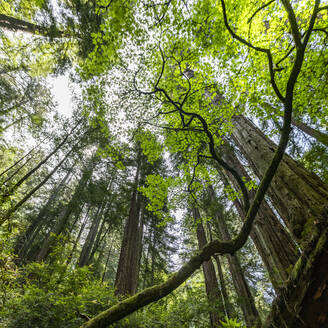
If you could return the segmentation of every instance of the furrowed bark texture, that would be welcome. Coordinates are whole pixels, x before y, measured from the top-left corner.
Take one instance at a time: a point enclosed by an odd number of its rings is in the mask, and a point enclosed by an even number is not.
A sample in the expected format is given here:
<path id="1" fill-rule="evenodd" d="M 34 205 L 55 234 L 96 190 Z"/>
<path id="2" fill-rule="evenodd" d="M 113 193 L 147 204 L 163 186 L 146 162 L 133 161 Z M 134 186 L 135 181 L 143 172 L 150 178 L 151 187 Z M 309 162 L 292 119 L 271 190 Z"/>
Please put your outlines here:
<path id="1" fill-rule="evenodd" d="M 300 254 L 296 245 L 267 202 L 264 200 L 261 205 L 258 212 L 254 223 L 254 227 L 251 233 L 251 237 L 268 271 L 272 283 L 276 291 L 285 286 L 289 275 L 290 269 L 296 262 Z M 227 163 L 235 168 L 238 173 L 249 181 L 251 180 L 247 172 L 237 157 L 232 148 L 225 144 L 223 147 L 223 156 Z M 245 213 L 239 201 L 235 199 L 234 204 L 241 219 L 245 221 Z M 236 190 L 238 191 L 238 185 L 231 174 L 227 171 L 226 174 Z M 250 190 L 250 199 L 253 199 L 255 195 L 255 190 Z M 224 183 L 227 184 L 227 179 L 223 178 Z M 222 172 L 218 172 L 220 173 L 222 177 Z"/>
<path id="2" fill-rule="evenodd" d="M 224 310 L 221 305 L 222 302 L 220 298 L 220 292 L 216 276 L 216 274 L 212 259 L 203 263 L 202 266 L 205 279 L 206 294 L 208 298 L 209 304 L 216 304 L 216 311 L 209 312 L 210 316 L 211 327 L 215 328 L 220 324 L 220 320 L 224 320 Z M 197 222 L 197 228 L 196 230 L 199 249 L 202 249 L 207 243 L 205 231 L 203 226 L 198 208 L 193 207 L 192 211 L 195 222 Z"/>
<path id="3" fill-rule="evenodd" d="M 272 182 L 268 191 L 268 195 L 272 200 L 275 207 L 289 229 L 299 241 L 311 239 L 311 229 L 315 230 L 316 220 L 319 217 L 328 201 L 328 186 L 323 183 L 314 173 L 308 171 L 300 164 L 295 161 L 289 156 L 285 154 Z M 256 175 L 261 179 L 277 148 L 277 146 L 269 139 L 251 122 L 243 116 L 234 116 L 233 121 L 235 128 L 232 135 L 236 143 L 240 148 L 243 154 L 250 164 Z"/>
<path id="4" fill-rule="evenodd" d="M 137 168 L 130 206 L 129 214 L 125 226 L 121 248 L 120 256 L 116 276 L 115 283 L 116 295 L 134 295 L 136 291 L 139 273 L 140 248 L 142 228 L 142 224 L 140 216 L 141 202 L 141 196 L 137 190 L 140 177 L 140 163 L 139 161 Z"/>

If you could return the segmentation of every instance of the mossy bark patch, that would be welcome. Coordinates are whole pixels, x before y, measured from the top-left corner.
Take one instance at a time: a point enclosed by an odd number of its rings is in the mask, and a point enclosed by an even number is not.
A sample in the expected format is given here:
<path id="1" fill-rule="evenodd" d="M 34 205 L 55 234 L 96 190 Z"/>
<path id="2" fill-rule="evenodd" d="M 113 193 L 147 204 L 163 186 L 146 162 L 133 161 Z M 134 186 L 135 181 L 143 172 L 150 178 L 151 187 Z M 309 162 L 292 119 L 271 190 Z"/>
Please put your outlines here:
<path id="1" fill-rule="evenodd" d="M 297 328 L 304 327 L 319 328 L 328 327 L 328 228 L 326 228 L 318 238 L 310 243 L 295 266 L 292 273 L 286 289 L 282 289 L 273 304 L 271 312 L 262 328 Z"/>

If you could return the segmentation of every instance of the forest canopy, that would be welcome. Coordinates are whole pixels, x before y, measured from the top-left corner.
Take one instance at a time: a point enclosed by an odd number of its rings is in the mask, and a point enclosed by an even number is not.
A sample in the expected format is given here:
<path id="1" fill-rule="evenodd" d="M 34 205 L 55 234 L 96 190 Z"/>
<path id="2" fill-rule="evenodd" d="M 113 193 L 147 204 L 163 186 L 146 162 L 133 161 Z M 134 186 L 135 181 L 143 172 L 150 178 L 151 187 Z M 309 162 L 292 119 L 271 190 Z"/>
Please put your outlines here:
<path id="1" fill-rule="evenodd" d="M 217 0 L 120 1 L 116 0 L 0 0 L 0 327 L 12 328 L 45 327 L 136 327 L 265 328 L 328 327 L 328 147 L 328 24 L 328 0 Z M 58 95 L 58 81 L 66 82 L 71 96 Z M 59 107 L 66 102 L 66 114 Z"/>

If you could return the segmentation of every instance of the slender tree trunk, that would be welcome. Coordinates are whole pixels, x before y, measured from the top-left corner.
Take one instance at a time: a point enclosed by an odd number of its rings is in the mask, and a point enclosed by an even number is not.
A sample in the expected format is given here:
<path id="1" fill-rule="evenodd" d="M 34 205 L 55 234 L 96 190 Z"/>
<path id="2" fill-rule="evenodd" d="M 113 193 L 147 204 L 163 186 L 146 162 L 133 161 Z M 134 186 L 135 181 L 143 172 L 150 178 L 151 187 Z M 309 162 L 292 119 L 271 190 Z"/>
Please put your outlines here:
<path id="1" fill-rule="evenodd" d="M 31 154 L 32 154 L 33 151 L 40 146 L 41 143 L 40 143 L 34 147 L 27 153 L 18 160 L 13 164 L 2 172 L 0 173 L 0 177 L 1 177 L 10 170 L 16 166 L 27 157 Z"/>
<path id="2" fill-rule="evenodd" d="M 208 299 L 209 304 L 211 305 L 216 309 L 209 312 L 211 325 L 214 328 L 219 326 L 220 320 L 224 320 L 224 311 L 222 307 L 220 296 L 220 292 L 217 280 L 214 265 L 211 259 L 203 263 L 202 265 L 205 281 L 206 292 Z M 197 224 L 197 228 L 196 230 L 199 249 L 202 249 L 207 243 L 205 231 L 203 225 L 201 221 L 199 210 L 194 206 L 192 210 L 194 220 Z"/>
<path id="3" fill-rule="evenodd" d="M 315 129 L 304 123 L 300 120 L 296 118 L 292 118 L 291 123 L 294 126 L 298 128 L 298 129 L 314 139 L 328 147 L 328 136 L 327 134 Z M 278 110 L 277 109 L 269 103 L 265 103 L 265 105 L 274 111 Z M 280 116 L 283 116 L 283 113 L 281 112 Z"/>
<path id="4" fill-rule="evenodd" d="M 91 206 L 88 206 L 88 208 L 86 212 L 85 216 L 80 228 L 77 236 L 74 241 L 72 250 L 71 250 L 70 254 L 67 259 L 66 264 L 68 264 L 71 262 L 74 255 L 76 251 L 77 247 L 78 244 L 82 234 L 85 228 L 86 224 L 88 220 L 88 215 L 91 208 Z"/>
<path id="5" fill-rule="evenodd" d="M 300 242 L 311 240 L 313 235 L 319 232 L 321 223 L 319 219 L 328 203 L 328 187 L 315 174 L 308 171 L 300 164 L 295 161 L 288 155 L 284 155 L 283 159 L 280 164 L 268 190 L 268 195 L 272 200 L 275 207 L 289 229 Z M 243 116 L 234 116 L 233 121 L 235 128 L 232 133 L 233 138 L 250 164 L 256 175 L 260 178 L 262 178 L 273 156 L 277 146 L 269 139 L 251 122 Z"/>
<path id="6" fill-rule="evenodd" d="M 70 37 L 70 35 L 60 31 L 56 29 L 50 28 L 43 26 L 35 24 L 19 19 L 9 16 L 2 14 L 0 14 L 0 27 L 1 27 L 10 31 L 16 32 L 17 31 L 31 34 L 36 35 L 41 35 L 47 37 Z"/>
<path id="7" fill-rule="evenodd" d="M 88 264 L 88 260 L 89 260 L 92 248 L 94 244 L 95 240 L 102 217 L 102 216 L 104 209 L 104 203 L 102 203 L 98 208 L 95 214 L 88 234 L 82 249 L 78 263 L 78 267 L 82 267 Z"/>
<path id="8" fill-rule="evenodd" d="M 235 314 L 227 292 L 226 284 L 223 273 L 220 259 L 218 254 L 214 254 L 213 257 L 214 258 L 217 265 L 217 269 L 219 278 L 219 282 L 222 298 L 223 298 L 225 313 L 228 318 L 233 318 Z M 209 230 L 210 242 L 212 242 L 213 241 L 212 232 L 211 226 L 209 222 L 207 222 L 208 232 Z"/>
<path id="9" fill-rule="evenodd" d="M 315 139 L 319 142 L 323 144 L 328 147 L 328 136 L 327 134 L 313 128 L 298 120 L 294 119 L 292 119 L 292 124 L 297 127 L 297 128 L 310 136 Z"/>
<path id="10" fill-rule="evenodd" d="M 51 152 L 37 165 L 26 174 L 8 191 L 4 193 L 1 197 L 0 202 L 0 206 L 5 203 L 8 199 L 18 188 L 21 184 L 25 181 L 36 171 L 45 163 L 47 162 L 49 158 L 53 156 L 66 142 L 70 136 L 80 123 L 79 121 L 59 144 L 55 149 Z"/>
<path id="11" fill-rule="evenodd" d="M 15 249 L 14 254 L 18 254 L 19 258 L 24 259 L 25 255 L 28 251 L 38 233 L 44 226 L 48 222 L 45 219 L 47 213 L 57 198 L 60 190 L 64 187 L 68 180 L 71 175 L 74 165 L 67 171 L 65 177 L 61 181 L 58 186 L 53 189 L 49 198 L 46 204 L 42 208 L 39 213 L 32 221 L 27 229 L 21 237 L 16 241 L 14 249 Z"/>
<path id="12" fill-rule="evenodd" d="M 108 252 L 106 261 L 104 269 L 102 276 L 102 282 L 104 282 L 105 276 L 107 272 L 109 261 L 111 254 L 112 247 L 113 245 L 113 240 L 110 245 L 109 250 Z"/>
<path id="13" fill-rule="evenodd" d="M 238 301 L 241 307 L 245 320 L 247 327 L 254 327 L 252 326 L 260 327 L 261 323 L 259 315 L 255 305 L 254 299 L 250 291 L 250 289 L 245 277 L 238 258 L 236 254 L 227 254 L 228 264 L 229 262 L 229 268 L 231 273 L 234 286 L 238 297 Z M 229 232 L 225 221 L 224 214 L 220 211 L 216 211 L 215 216 L 221 240 L 227 241 L 231 240 Z M 209 195 L 211 200 L 213 204 L 217 204 L 217 202 L 213 189 L 209 188 Z"/>
<path id="14" fill-rule="evenodd" d="M 59 234 L 63 233 L 66 227 L 73 212 L 80 212 L 81 208 L 79 198 L 80 198 L 80 194 L 86 186 L 92 174 L 93 159 L 90 160 L 89 166 L 85 169 L 79 182 L 69 203 L 63 210 L 59 216 L 59 218 L 52 229 L 50 233 L 44 241 L 38 254 L 35 261 L 45 260 L 54 244 L 55 244 L 56 238 Z"/>
<path id="15" fill-rule="evenodd" d="M 42 181 L 29 192 L 24 196 L 22 200 L 21 200 L 15 205 L 8 210 L 0 221 L 0 226 L 7 220 L 9 219 L 11 215 L 21 207 L 26 201 L 30 199 L 30 197 L 44 185 L 53 175 L 63 164 L 67 159 L 68 157 L 72 152 L 74 148 L 74 146 L 65 156 L 51 171 Z"/>
<path id="16" fill-rule="evenodd" d="M 30 157 L 19 167 L 10 175 L 2 182 L 2 187 L 6 188 L 5 184 L 6 184 L 13 179 L 13 177 L 23 169 L 29 162 L 30 161 L 33 159 L 33 156 Z"/>

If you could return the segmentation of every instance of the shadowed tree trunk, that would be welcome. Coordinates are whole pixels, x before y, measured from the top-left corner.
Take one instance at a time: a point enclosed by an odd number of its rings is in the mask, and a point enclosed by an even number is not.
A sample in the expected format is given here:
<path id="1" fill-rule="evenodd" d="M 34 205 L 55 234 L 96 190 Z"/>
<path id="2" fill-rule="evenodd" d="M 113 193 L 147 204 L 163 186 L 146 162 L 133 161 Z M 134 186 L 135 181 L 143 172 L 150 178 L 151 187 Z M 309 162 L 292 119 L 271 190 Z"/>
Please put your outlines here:
<path id="1" fill-rule="evenodd" d="M 141 240 L 140 237 L 140 215 L 141 199 L 137 189 L 139 184 L 140 174 L 140 159 L 137 164 L 137 168 L 134 183 L 130 205 L 129 214 L 125 224 L 121 249 L 115 282 L 116 295 L 133 295 L 136 291 L 139 273 L 139 260 L 140 254 L 139 250 L 140 248 L 139 244 Z"/>
<path id="2" fill-rule="evenodd" d="M 318 220 L 322 215 L 324 209 L 328 202 L 328 187 L 315 174 L 308 171 L 300 164 L 295 161 L 289 156 L 285 154 L 281 162 L 268 190 L 268 195 L 272 200 L 275 207 L 289 229 L 299 241 L 305 241 L 310 240 L 312 235 L 316 233 L 320 227 L 320 223 Z M 233 121 L 235 128 L 232 135 L 234 140 L 258 177 L 262 178 L 264 173 L 273 157 L 277 146 L 269 139 L 251 122 L 243 116 L 234 116 Z"/>
<path id="3" fill-rule="evenodd" d="M 209 304 L 216 309 L 209 312 L 210 317 L 211 327 L 215 328 L 220 324 L 220 320 L 224 320 L 224 310 L 222 307 L 222 302 L 220 298 L 220 292 L 217 280 L 214 265 L 211 259 L 203 263 L 202 265 L 205 281 L 206 292 Z M 205 231 L 202 223 L 199 211 L 196 207 L 192 208 L 193 217 L 197 226 L 196 230 L 199 249 L 202 249 L 207 243 Z"/>
<path id="4" fill-rule="evenodd" d="M 247 327 L 254 327 L 252 326 L 260 327 L 261 324 L 259 315 L 255 305 L 254 299 L 250 291 L 249 285 L 246 280 L 241 266 L 238 258 L 236 254 L 228 254 L 227 256 L 229 267 L 231 273 L 234 286 L 237 294 L 238 300 L 242 310 Z M 215 210 L 214 216 L 216 220 L 218 228 L 220 238 L 225 241 L 231 240 L 231 239 L 225 220 L 224 214 L 218 209 Z M 218 203 L 213 189 L 210 185 L 208 188 L 209 194 L 211 201 L 214 205 Z"/>
<path id="5" fill-rule="evenodd" d="M 77 213 L 81 211 L 80 195 L 86 186 L 92 174 L 93 163 L 93 159 L 91 159 L 88 166 L 84 171 L 80 180 L 69 203 L 61 212 L 58 219 L 55 223 L 53 227 L 48 235 L 44 241 L 39 252 L 36 257 L 36 261 L 40 261 L 45 260 L 54 244 L 55 244 L 56 238 L 59 234 L 63 233 L 66 228 L 70 218 L 73 213 Z"/>
<path id="6" fill-rule="evenodd" d="M 70 35 L 61 31 L 57 30 L 59 29 L 47 27 L 35 24 L 16 18 L 2 14 L 0 14 L 0 27 L 1 27 L 10 31 L 17 32 L 15 31 L 23 32 L 36 35 L 40 35 L 48 37 L 70 37 Z"/>
<path id="7" fill-rule="evenodd" d="M 89 231 L 83 246 L 82 249 L 78 263 L 78 266 L 81 267 L 88 264 L 88 261 L 90 257 L 91 251 L 95 241 L 96 236 L 98 231 L 99 225 L 103 216 L 103 213 L 105 204 L 103 202 L 98 208 L 93 218 L 93 220 Z"/>
<path id="8" fill-rule="evenodd" d="M 235 312 L 229 298 L 226 287 L 226 284 L 223 273 L 220 259 L 218 254 L 214 254 L 213 257 L 214 258 L 217 265 L 217 269 L 219 278 L 219 283 L 222 296 L 224 304 L 225 313 L 228 318 L 232 318 L 235 316 Z M 212 230 L 210 222 L 207 222 L 207 227 L 209 232 L 210 240 L 211 241 L 213 241 L 212 232 Z"/>
<path id="9" fill-rule="evenodd" d="M 53 189 L 47 202 L 42 208 L 39 213 L 32 221 L 25 232 L 23 236 L 19 237 L 15 245 L 15 254 L 17 254 L 22 261 L 24 258 L 31 246 L 40 230 L 42 229 L 47 222 L 47 214 L 55 201 L 59 195 L 59 191 L 64 187 L 72 173 L 74 165 L 68 169 L 66 174 L 59 184 Z"/>
<path id="10" fill-rule="evenodd" d="M 300 254 L 299 253 L 296 245 L 267 202 L 264 200 L 260 207 L 254 223 L 254 227 L 251 233 L 251 237 L 268 271 L 272 283 L 276 291 L 285 286 L 289 275 L 290 269 L 296 262 Z M 227 163 L 236 169 L 239 174 L 245 178 L 247 182 L 251 180 L 247 172 L 231 148 L 226 143 L 223 147 L 223 157 Z M 234 204 L 241 219 L 245 220 L 245 213 L 239 201 L 235 199 Z M 239 190 L 237 182 L 228 171 L 226 174 L 236 190 Z M 255 190 L 250 190 L 250 199 L 253 199 L 255 195 Z M 225 185 L 227 185 L 227 179 L 222 175 L 222 171 L 219 171 Z M 208 191 L 214 193 L 213 189 Z"/>

